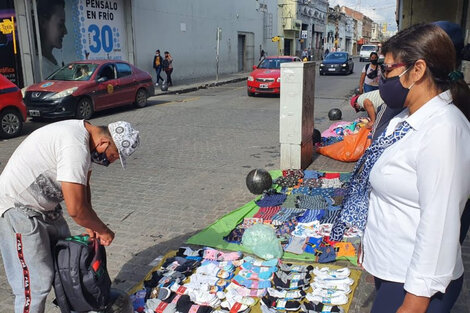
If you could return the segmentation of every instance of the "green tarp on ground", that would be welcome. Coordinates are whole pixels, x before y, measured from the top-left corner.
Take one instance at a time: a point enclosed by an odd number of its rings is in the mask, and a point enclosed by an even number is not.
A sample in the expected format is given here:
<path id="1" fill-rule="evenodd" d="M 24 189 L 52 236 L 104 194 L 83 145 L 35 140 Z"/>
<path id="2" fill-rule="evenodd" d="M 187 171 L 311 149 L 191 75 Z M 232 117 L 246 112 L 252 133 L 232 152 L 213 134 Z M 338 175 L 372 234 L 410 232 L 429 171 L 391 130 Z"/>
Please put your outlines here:
<path id="1" fill-rule="evenodd" d="M 242 222 L 245 217 L 252 217 L 258 212 L 259 208 L 254 202 L 260 198 L 259 196 L 254 200 L 249 202 L 243 206 L 227 214 L 205 229 L 188 239 L 186 243 L 196 245 L 207 246 L 219 249 L 234 251 L 240 251 L 250 253 L 252 252 L 244 248 L 244 246 L 237 244 L 227 242 L 222 238 L 229 234 L 236 226 Z M 308 253 L 304 253 L 300 255 L 286 252 L 283 255 L 282 259 L 304 261 L 315 261 L 315 255 Z M 275 171 L 270 171 L 273 180 L 281 176 L 283 171 L 277 170 Z M 351 263 L 357 266 L 357 258 L 347 258 Z"/>

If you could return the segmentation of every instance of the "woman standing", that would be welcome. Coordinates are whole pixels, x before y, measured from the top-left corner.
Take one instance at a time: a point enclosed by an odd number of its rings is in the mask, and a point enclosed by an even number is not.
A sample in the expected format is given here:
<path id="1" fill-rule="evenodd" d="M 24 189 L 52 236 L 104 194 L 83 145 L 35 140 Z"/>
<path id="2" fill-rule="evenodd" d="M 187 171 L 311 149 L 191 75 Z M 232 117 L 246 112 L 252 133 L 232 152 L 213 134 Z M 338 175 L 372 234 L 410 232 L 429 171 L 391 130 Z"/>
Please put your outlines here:
<path id="1" fill-rule="evenodd" d="M 383 46 L 385 56 L 384 75 L 380 83 L 380 95 L 388 106 L 405 108 L 391 120 L 386 130 L 371 146 L 363 167 L 370 196 L 363 198 L 352 196 L 344 202 L 354 203 L 356 207 L 369 207 L 368 212 L 355 212 L 355 218 L 361 215 L 366 222 L 363 240 L 363 267 L 375 277 L 376 296 L 371 313 L 412 313 L 448 313 L 457 299 L 462 286 L 464 271 L 459 241 L 460 219 L 470 192 L 470 145 L 469 100 L 470 92 L 461 72 L 456 71 L 454 47 L 451 40 L 440 27 L 430 24 L 423 24 L 413 26 L 400 32 L 388 40 Z M 345 214 L 344 220 L 348 221 L 348 214 Z"/>
<path id="2" fill-rule="evenodd" d="M 163 61 L 163 67 L 167 77 L 167 82 L 168 86 L 172 86 L 172 82 L 171 75 L 173 71 L 173 64 L 172 66 L 173 59 L 169 52 L 167 51 L 164 52 L 165 57 Z"/>
<path id="3" fill-rule="evenodd" d="M 378 55 L 375 51 L 370 54 L 370 63 L 365 65 L 362 70 L 362 73 L 360 79 L 359 89 L 360 93 L 366 93 L 378 89 L 379 83 L 379 78 L 381 77 L 382 73 L 380 66 L 378 64 Z"/>

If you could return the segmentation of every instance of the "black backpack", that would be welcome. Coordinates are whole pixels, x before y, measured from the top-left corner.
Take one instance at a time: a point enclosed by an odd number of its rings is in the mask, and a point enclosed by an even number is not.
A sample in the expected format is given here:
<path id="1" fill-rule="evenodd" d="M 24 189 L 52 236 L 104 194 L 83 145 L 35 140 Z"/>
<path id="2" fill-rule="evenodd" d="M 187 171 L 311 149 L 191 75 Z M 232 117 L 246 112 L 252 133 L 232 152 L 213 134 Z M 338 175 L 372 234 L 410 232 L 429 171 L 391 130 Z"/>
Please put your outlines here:
<path id="1" fill-rule="evenodd" d="M 72 311 L 84 312 L 82 311 L 96 311 L 105 309 L 110 300 L 111 281 L 106 266 L 106 253 L 105 248 L 94 239 L 90 239 L 88 235 L 81 235 L 59 240 L 55 246 L 54 253 L 54 264 L 55 270 L 54 285 L 54 289 L 56 296 L 56 304 L 59 306 L 62 313 L 69 313 Z"/>

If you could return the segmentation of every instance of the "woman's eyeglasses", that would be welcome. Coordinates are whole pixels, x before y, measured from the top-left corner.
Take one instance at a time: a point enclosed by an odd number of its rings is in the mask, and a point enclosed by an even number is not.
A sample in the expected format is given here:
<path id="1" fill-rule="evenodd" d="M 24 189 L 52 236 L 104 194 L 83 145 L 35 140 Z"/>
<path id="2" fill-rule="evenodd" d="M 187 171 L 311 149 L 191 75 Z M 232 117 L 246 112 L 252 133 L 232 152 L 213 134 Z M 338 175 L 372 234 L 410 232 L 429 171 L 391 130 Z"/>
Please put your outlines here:
<path id="1" fill-rule="evenodd" d="M 386 74 L 387 74 L 396 68 L 403 66 L 406 66 L 406 63 L 397 63 L 389 64 L 383 63 L 383 69 L 385 73 Z"/>

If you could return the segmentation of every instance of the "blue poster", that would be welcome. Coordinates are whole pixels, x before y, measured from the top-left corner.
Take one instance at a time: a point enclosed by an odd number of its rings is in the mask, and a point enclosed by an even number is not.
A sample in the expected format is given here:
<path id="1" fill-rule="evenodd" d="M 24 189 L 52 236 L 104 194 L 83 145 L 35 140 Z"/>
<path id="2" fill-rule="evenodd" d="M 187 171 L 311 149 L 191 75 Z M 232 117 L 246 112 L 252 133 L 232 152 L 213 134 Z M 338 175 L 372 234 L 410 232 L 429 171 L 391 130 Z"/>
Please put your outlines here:
<path id="1" fill-rule="evenodd" d="M 127 59 L 125 19 L 124 15 L 123 0 L 37 0 L 37 10 L 42 58 L 42 71 L 44 79 L 60 67 L 73 61 L 89 59 Z"/>

